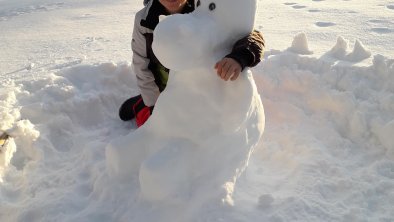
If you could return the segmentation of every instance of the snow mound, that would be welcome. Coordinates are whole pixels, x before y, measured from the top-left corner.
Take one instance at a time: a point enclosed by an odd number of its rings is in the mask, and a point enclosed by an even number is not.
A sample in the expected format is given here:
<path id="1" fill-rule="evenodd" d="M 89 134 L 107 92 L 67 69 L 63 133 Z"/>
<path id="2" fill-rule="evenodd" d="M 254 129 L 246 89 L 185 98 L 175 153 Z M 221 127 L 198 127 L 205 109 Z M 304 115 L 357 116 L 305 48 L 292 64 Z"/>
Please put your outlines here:
<path id="1" fill-rule="evenodd" d="M 349 61 L 354 62 L 358 62 L 370 57 L 371 56 L 371 52 L 365 48 L 363 44 L 358 40 L 356 40 L 354 47 L 352 52 L 347 55 L 346 58 Z"/>
<path id="2" fill-rule="evenodd" d="M 269 98 L 276 98 L 286 95 L 286 100 L 296 101 L 298 97 L 304 98 L 295 105 L 305 115 L 314 115 L 320 113 L 329 113 L 325 118 L 331 119 L 339 134 L 350 139 L 355 142 L 364 141 L 358 145 L 365 146 L 365 142 L 378 145 L 388 150 L 393 150 L 394 146 L 392 138 L 393 133 L 394 105 L 394 61 L 380 55 L 374 56 L 374 64 L 368 67 L 352 67 L 341 65 L 335 65 L 335 62 L 325 60 L 305 57 L 293 54 L 281 53 L 277 55 L 273 55 L 262 65 L 266 72 L 264 85 L 257 81 L 259 88 L 264 89 L 264 95 Z M 295 68 L 300 69 L 295 72 L 291 70 Z M 343 42 L 341 37 L 338 42 Z"/>
<path id="3" fill-rule="evenodd" d="M 3 87 L 0 114 L 5 117 L 1 129 L 13 135 L 10 144 L 15 143 L 16 151 L 5 170 L 0 188 L 2 201 L 0 212 L 3 221 L 54 221 L 58 220 L 75 221 L 155 221 L 177 217 L 178 221 L 273 221 L 289 221 L 302 215 L 307 220 L 329 220 L 338 221 L 361 220 L 361 215 L 372 221 L 393 219 L 391 190 L 393 186 L 394 152 L 392 139 L 394 114 L 394 60 L 381 55 L 375 55 L 373 64 L 366 67 L 340 65 L 322 58 L 311 58 L 287 52 L 266 52 L 267 59 L 253 70 L 257 86 L 264 103 L 267 117 L 263 143 L 259 145 L 250 159 L 246 174 L 233 183 L 222 184 L 223 195 L 231 194 L 236 207 L 226 207 L 222 204 L 213 203 L 201 206 L 207 198 L 212 198 L 212 190 L 203 179 L 195 179 L 190 185 L 192 189 L 201 189 L 200 198 L 186 203 L 184 199 L 190 197 L 187 187 L 179 186 L 180 194 L 168 202 L 153 205 L 140 198 L 140 182 L 138 176 L 132 182 L 122 183 L 106 176 L 106 161 L 105 150 L 108 143 L 114 137 L 127 134 L 135 128 L 134 123 L 124 123 L 117 118 L 117 109 L 126 98 L 136 94 L 136 84 L 129 64 L 114 64 L 82 65 L 62 70 L 43 79 L 12 81 Z M 194 154 L 180 148 L 185 143 L 195 145 L 189 141 L 174 140 L 166 144 L 175 145 L 167 148 L 147 161 L 140 170 L 144 172 L 143 188 L 153 192 L 152 197 L 163 197 L 166 193 L 161 191 L 154 182 L 161 179 L 175 183 L 161 183 L 167 190 L 182 182 L 180 178 L 190 179 L 193 175 L 184 173 L 183 169 L 172 166 L 171 161 L 176 161 L 175 165 L 191 166 L 186 161 L 194 160 Z M 202 139 L 212 153 L 212 162 L 218 165 L 194 161 L 195 167 L 188 172 L 197 172 L 203 168 L 216 169 L 223 167 L 216 157 L 232 158 L 226 151 L 232 151 L 234 138 L 221 138 L 228 143 L 225 153 L 212 148 L 216 138 L 206 138 Z M 178 208 L 170 207 L 171 203 L 184 203 Z M 321 209 L 339 213 L 322 213 Z M 372 208 L 366 207 L 367 201 L 371 204 Z M 133 161 L 133 155 L 125 157 Z M 133 174 L 134 169 L 124 173 Z M 218 171 L 212 171 L 212 177 Z M 245 210 L 250 213 L 245 217 Z"/>
<path id="4" fill-rule="evenodd" d="M 307 37 L 305 33 L 298 33 L 294 38 L 291 47 L 288 48 L 288 50 L 298 54 L 302 54 L 306 55 L 313 54 L 313 51 L 309 50 L 308 42 Z"/>
<path id="5" fill-rule="evenodd" d="M 0 213 L 3 221 L 41 221 L 68 220 L 55 209 L 59 207 L 78 221 L 83 220 L 94 221 L 116 217 L 107 212 L 108 206 L 98 200 L 105 199 L 109 205 L 115 205 L 113 201 L 118 201 L 126 198 L 123 194 L 125 188 L 115 186 L 103 178 L 105 146 L 113 135 L 125 134 L 132 129 L 133 124 L 123 125 L 117 116 L 117 111 L 122 101 L 130 95 L 137 93 L 131 87 L 136 88 L 135 79 L 131 73 L 131 65 L 126 63 L 117 64 L 109 63 L 94 65 L 83 65 L 63 69 L 57 73 L 48 73 L 47 77 L 32 80 L 28 79 L 16 81 L 10 81 L 1 97 L 0 115 L 5 117 L 1 127 L 1 131 L 5 131 L 11 136 L 7 143 L 5 153 L 0 153 L 0 173 L 4 173 L 0 188 L 2 195 L 2 205 Z M 88 202 L 95 202 L 99 204 L 92 205 Z M 97 212 L 100 207 L 104 208 Z M 127 187 L 128 191 L 133 190 Z"/>
<path id="6" fill-rule="evenodd" d="M 335 58 L 340 59 L 345 59 L 347 53 L 348 43 L 343 37 L 339 36 L 337 39 L 336 45 L 327 53 L 329 54 Z"/>
<path id="7" fill-rule="evenodd" d="M 22 86 L 17 86 L 14 82 L 10 82 L 0 91 L 0 96 L 2 99 L 0 103 L 0 116 L 2 116 L 2 120 L 0 124 L 0 133 L 5 133 L 9 136 L 0 147 L 0 181 L 1 183 L 4 171 L 8 168 L 10 164 L 17 165 L 24 164 L 24 157 L 21 161 L 20 155 L 15 155 L 17 146 L 20 147 L 20 151 L 16 154 L 22 153 L 23 156 L 27 156 L 33 159 L 37 158 L 33 149 L 32 151 L 32 143 L 39 137 L 39 133 L 34 127 L 29 120 L 18 120 L 20 117 L 20 112 L 15 106 L 17 102 L 16 95 L 20 93 Z"/>
<path id="8" fill-rule="evenodd" d="M 250 221 L 291 221 L 295 218 L 303 218 L 303 220 L 332 221 L 366 220 L 375 221 L 393 219 L 392 205 L 393 197 L 390 190 L 393 188 L 394 144 L 392 139 L 394 114 L 394 71 L 393 60 L 380 55 L 375 55 L 373 65 L 361 67 L 340 63 L 324 58 L 313 58 L 286 52 L 267 52 L 267 58 L 261 67 L 260 75 L 255 75 L 256 83 L 261 92 L 267 119 L 264 142 L 254 155 L 250 164 L 254 169 L 246 173 L 261 175 L 256 180 L 249 179 L 249 184 L 255 182 L 254 186 L 259 187 L 260 197 L 255 200 L 261 212 Z M 242 206 L 242 196 L 250 193 L 244 191 L 235 201 Z M 339 213 L 321 213 L 323 209 Z M 253 198 L 254 191 L 247 198 Z M 248 189 L 250 185 L 245 185 L 243 189 Z"/>
<path id="9" fill-rule="evenodd" d="M 353 52 L 347 53 L 348 43 L 342 36 L 338 37 L 336 45 L 326 54 L 328 54 L 337 59 L 352 62 L 359 62 L 370 57 L 371 56 L 371 52 L 364 47 L 362 43 L 358 40 L 355 41 L 355 44 L 353 48 Z"/>
<path id="10" fill-rule="evenodd" d="M 14 142 L 12 138 L 11 139 L 7 139 L 7 141 L 3 141 L 5 142 L 0 146 L 0 182 L 2 182 L 2 179 L 4 171 L 8 166 L 16 150 L 16 147 Z"/>

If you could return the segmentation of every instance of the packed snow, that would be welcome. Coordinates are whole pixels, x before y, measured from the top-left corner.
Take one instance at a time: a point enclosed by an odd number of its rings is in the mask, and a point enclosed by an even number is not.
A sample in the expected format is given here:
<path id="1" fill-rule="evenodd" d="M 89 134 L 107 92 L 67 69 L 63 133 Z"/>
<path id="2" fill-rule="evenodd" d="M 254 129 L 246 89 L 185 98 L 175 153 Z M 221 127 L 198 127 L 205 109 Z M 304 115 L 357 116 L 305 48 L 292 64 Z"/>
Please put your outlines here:
<path id="1" fill-rule="evenodd" d="M 48 0 L 27 1 L 0 0 L 0 131 L 5 131 L 11 136 L 0 149 L 0 221 L 160 221 L 270 221 L 394 221 L 394 45 L 394 2 L 381 0 L 359 1 L 259 1 L 255 27 L 263 32 L 266 40 L 266 49 L 264 61 L 251 70 L 265 110 L 266 123 L 263 137 L 251 156 L 248 166 L 235 185 L 227 188 L 233 199 L 231 204 L 212 202 L 200 206 L 198 201 L 183 202 L 182 210 L 177 210 L 170 201 L 152 202 L 142 196 L 139 180 L 119 181 L 108 176 L 106 162 L 106 147 L 117 138 L 138 132 L 133 122 L 123 122 L 117 118 L 118 108 L 125 99 L 139 93 L 130 61 L 131 57 L 130 42 L 134 15 L 142 6 L 142 1 L 67 0 L 53 3 Z M 212 190 L 205 187 L 206 179 L 195 180 L 193 185 L 200 190 L 202 196 L 210 195 Z M 203 161 L 195 165 L 202 168 L 213 166 Z M 215 169 L 224 170 L 226 166 L 218 164 Z M 183 164 L 192 158 L 185 157 Z"/>

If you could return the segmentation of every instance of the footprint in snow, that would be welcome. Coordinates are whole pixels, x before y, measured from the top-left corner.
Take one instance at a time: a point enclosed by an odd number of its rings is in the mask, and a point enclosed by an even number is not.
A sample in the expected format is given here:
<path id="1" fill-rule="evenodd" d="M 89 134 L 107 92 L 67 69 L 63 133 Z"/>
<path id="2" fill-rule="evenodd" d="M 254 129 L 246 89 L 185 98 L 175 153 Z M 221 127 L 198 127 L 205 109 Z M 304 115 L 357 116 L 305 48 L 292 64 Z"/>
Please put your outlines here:
<path id="1" fill-rule="evenodd" d="M 299 9 L 306 8 L 306 6 L 300 5 L 293 5 L 295 6 L 291 6 L 295 9 Z"/>
<path id="2" fill-rule="evenodd" d="M 394 30 L 388 29 L 390 28 L 383 27 L 379 27 L 377 28 L 372 28 L 371 31 L 377 33 L 382 34 L 386 34 L 394 32 Z"/>
<path id="3" fill-rule="evenodd" d="M 0 12 L 0 21 L 4 21 L 14 17 L 19 16 L 26 14 L 34 13 L 39 12 L 43 12 L 50 11 L 62 8 L 64 7 L 65 3 L 61 2 L 57 3 L 53 3 L 36 5 L 31 5 L 26 7 L 16 8 L 9 11 L 4 12 Z"/>
<path id="4" fill-rule="evenodd" d="M 327 27 L 334 26 L 337 24 L 330 22 L 316 22 L 315 25 L 319 27 Z"/>
<path id="5" fill-rule="evenodd" d="M 378 23 L 379 24 L 384 23 L 388 23 L 384 20 L 374 19 L 370 20 L 369 21 L 369 22 L 374 23 Z"/>
<path id="6" fill-rule="evenodd" d="M 297 5 L 297 3 L 292 2 L 288 2 L 283 4 L 286 5 L 291 6 L 295 9 L 299 9 L 306 8 L 306 6 L 301 5 Z"/>
<path id="7" fill-rule="evenodd" d="M 385 32 L 390 31 L 390 29 L 386 27 L 390 27 L 393 23 L 394 24 L 393 22 L 389 20 L 376 19 L 372 19 L 367 21 L 370 23 L 371 23 L 375 25 L 379 25 L 381 27 L 375 27 L 375 29 L 371 29 L 374 31 L 375 31 L 375 32 L 380 30 L 381 31 Z M 386 31 L 383 30 L 385 29 Z"/>

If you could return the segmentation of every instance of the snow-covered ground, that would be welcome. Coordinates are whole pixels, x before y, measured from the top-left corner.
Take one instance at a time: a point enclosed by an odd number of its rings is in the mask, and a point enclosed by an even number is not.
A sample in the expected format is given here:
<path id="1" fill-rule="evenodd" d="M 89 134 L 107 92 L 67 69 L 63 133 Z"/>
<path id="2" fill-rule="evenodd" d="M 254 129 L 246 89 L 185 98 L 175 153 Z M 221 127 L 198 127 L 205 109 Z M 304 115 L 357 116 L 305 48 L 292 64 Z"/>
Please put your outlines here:
<path id="1" fill-rule="evenodd" d="M 247 170 L 237 182 L 234 193 L 234 207 L 214 206 L 188 210 L 194 221 L 394 221 L 394 44 L 394 2 L 382 0 L 348 1 L 343 0 L 279 1 L 260 1 L 256 28 L 264 33 L 267 46 L 264 62 L 252 69 L 265 108 L 266 124 L 262 141 L 252 156 Z M 0 0 L 0 130 L 8 132 L 12 137 L 0 151 L 0 221 L 158 221 L 157 218 L 183 218 L 177 215 L 187 212 L 175 212 L 166 205 L 152 205 L 140 199 L 137 183 L 118 184 L 105 177 L 105 148 L 110 140 L 135 130 L 135 124 L 118 121 L 117 110 L 123 100 L 138 93 L 130 62 L 131 58 L 130 41 L 134 15 L 142 6 L 142 1 L 67 0 L 63 1 L 35 0 Z"/>

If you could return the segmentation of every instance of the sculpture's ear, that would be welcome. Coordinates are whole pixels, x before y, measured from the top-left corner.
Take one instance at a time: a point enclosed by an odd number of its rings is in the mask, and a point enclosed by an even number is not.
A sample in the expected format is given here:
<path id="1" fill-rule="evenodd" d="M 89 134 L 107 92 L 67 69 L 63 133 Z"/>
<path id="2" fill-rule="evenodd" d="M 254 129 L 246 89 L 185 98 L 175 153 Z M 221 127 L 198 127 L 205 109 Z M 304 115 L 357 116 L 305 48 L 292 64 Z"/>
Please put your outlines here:
<path id="1" fill-rule="evenodd" d="M 196 0 L 195 3 L 195 8 L 199 7 L 201 4 L 201 0 Z"/>
<path id="2" fill-rule="evenodd" d="M 168 16 L 164 15 L 160 15 L 159 18 L 159 22 L 160 22 L 166 18 Z"/>
<path id="3" fill-rule="evenodd" d="M 206 4 L 208 3 L 206 2 L 204 2 L 203 6 L 201 0 L 195 0 L 195 8 L 202 7 L 208 7 L 206 8 L 210 10 L 208 11 L 214 11 L 216 7 L 216 3 L 214 1 L 210 2 L 208 2 L 210 4 Z"/>

